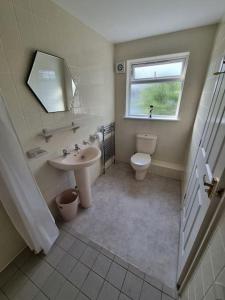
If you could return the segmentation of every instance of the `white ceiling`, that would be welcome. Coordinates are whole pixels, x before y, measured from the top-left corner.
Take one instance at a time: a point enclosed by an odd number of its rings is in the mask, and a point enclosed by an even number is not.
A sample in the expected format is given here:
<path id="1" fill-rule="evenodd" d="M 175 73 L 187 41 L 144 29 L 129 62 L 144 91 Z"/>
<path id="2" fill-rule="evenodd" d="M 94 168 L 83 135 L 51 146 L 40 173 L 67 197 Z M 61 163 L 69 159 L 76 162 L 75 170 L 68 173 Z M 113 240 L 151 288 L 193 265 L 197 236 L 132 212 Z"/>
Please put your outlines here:
<path id="1" fill-rule="evenodd" d="M 110 41 L 116 43 L 140 38 L 150 36 L 162 34 L 214 23 L 218 22 L 225 12 L 225 0 L 52 0 L 56 3 Z"/>

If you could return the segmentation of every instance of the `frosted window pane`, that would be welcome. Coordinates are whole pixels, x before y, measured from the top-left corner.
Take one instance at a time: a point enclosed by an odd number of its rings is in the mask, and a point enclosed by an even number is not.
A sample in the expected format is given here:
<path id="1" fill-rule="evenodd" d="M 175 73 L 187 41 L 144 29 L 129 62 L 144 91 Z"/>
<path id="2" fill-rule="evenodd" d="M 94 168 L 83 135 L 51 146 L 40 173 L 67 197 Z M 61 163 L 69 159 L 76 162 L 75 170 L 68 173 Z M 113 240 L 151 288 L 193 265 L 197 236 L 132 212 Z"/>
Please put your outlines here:
<path id="1" fill-rule="evenodd" d="M 181 89 L 181 81 L 173 81 L 171 82 L 156 83 L 138 84 L 131 84 L 130 102 L 129 109 L 129 115 L 134 116 L 144 116 L 149 114 L 149 106 L 153 104 L 154 108 L 151 116 L 171 116 L 176 117 L 177 107 L 178 103 Z"/>
<path id="2" fill-rule="evenodd" d="M 134 79 L 150 79 L 175 76 L 180 76 L 182 72 L 182 68 L 183 64 L 182 62 L 175 62 L 173 63 L 156 64 L 145 66 L 138 66 L 134 67 Z"/>

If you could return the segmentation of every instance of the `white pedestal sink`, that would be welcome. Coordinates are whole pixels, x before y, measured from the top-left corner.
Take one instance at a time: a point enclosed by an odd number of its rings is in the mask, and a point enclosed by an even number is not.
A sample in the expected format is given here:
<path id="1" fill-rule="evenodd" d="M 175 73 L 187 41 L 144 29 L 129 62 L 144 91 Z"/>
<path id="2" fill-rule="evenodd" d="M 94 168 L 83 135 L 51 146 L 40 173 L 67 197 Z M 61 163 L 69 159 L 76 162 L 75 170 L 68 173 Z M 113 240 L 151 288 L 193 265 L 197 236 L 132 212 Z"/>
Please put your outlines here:
<path id="1" fill-rule="evenodd" d="M 92 198 L 91 193 L 91 186 L 89 176 L 89 172 L 88 167 L 92 165 L 101 157 L 101 153 L 100 149 L 94 146 L 88 146 L 76 151 L 75 151 L 65 156 L 60 156 L 54 159 L 48 161 L 50 165 L 58 169 L 66 171 L 67 170 L 74 170 L 75 177 L 77 185 L 79 190 L 79 194 L 81 205 L 86 208 L 90 207 Z"/>

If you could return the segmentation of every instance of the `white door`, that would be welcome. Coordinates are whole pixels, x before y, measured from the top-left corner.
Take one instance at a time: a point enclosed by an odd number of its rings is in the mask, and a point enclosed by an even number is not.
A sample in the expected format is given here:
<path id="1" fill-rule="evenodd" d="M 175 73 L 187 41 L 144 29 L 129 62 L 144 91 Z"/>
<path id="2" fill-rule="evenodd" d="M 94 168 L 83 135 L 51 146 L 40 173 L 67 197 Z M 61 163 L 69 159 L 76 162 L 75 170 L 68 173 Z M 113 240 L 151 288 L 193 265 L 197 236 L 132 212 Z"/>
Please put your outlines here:
<path id="1" fill-rule="evenodd" d="M 178 283 L 190 262 L 191 258 L 200 242 L 200 238 L 207 227 L 207 225 L 218 203 L 215 199 L 215 193 L 220 179 L 225 168 L 225 73 L 225 59 L 222 59 L 221 68 L 217 74 L 218 78 L 216 82 L 212 99 L 208 115 L 205 124 L 202 137 L 199 143 L 199 147 L 187 188 L 185 197 L 183 204 L 181 223 L 180 248 L 178 274 Z"/>

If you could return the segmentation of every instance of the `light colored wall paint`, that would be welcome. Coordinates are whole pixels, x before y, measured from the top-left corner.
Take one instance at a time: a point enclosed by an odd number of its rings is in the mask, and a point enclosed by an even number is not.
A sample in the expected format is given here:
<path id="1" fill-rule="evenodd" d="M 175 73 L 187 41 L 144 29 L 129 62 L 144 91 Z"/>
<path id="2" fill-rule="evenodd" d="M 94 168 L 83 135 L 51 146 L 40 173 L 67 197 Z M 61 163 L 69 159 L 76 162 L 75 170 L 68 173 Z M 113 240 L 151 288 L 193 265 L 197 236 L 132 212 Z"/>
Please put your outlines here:
<path id="1" fill-rule="evenodd" d="M 205 251 L 203 253 L 199 263 L 196 268 L 194 273 L 188 282 L 181 296 L 181 300 L 191 300 L 196 299 L 215 300 L 213 284 L 216 282 L 225 285 L 225 211 L 224 211 L 218 223 Z M 219 27 L 215 41 L 207 76 L 203 90 L 195 122 L 187 161 L 186 172 L 186 179 L 184 183 L 184 190 L 187 183 L 187 179 L 192 167 L 202 133 L 205 121 L 206 120 L 210 102 L 212 98 L 213 88 L 216 79 L 213 73 L 218 70 L 222 58 L 225 54 L 225 17 Z"/>
<path id="2" fill-rule="evenodd" d="M 0 258 L 0 273 L 4 268 L 12 259 L 16 257 L 21 250 L 25 247 L 25 243 L 19 235 L 9 219 L 8 216 L 5 211 L 0 202 L 0 247 L 1 251 Z"/>
<path id="3" fill-rule="evenodd" d="M 116 154 L 117 160 L 128 162 L 135 149 L 135 134 L 141 132 L 150 132 L 158 136 L 158 142 L 156 151 L 152 158 L 160 163 L 160 165 L 167 164 L 171 164 L 171 169 L 181 170 L 184 165 L 184 156 L 188 143 L 204 81 L 215 34 L 217 25 L 212 25 L 194 29 L 153 37 L 138 40 L 115 45 L 115 62 L 139 58 L 170 54 L 190 51 L 190 56 L 184 88 L 180 111 L 180 121 L 174 121 L 138 120 L 124 119 L 126 92 L 126 74 L 116 74 L 115 79 L 116 113 Z"/>
<path id="4" fill-rule="evenodd" d="M 94 133 L 99 125 L 110 122 L 114 120 L 114 87 L 113 64 L 113 45 L 49 0 L 0 0 L 0 88 L 8 106 L 9 112 L 24 150 L 40 146 L 49 152 L 38 159 L 28 160 L 29 164 L 43 195 L 50 207 L 54 211 L 53 198 L 62 191 L 69 187 L 74 186 L 74 177 L 72 172 L 68 173 L 54 169 L 46 163 L 48 159 L 57 155 L 63 148 L 74 145 L 89 137 L 89 134 Z M 25 84 L 31 64 L 33 55 L 36 49 L 61 57 L 65 59 L 73 76 L 79 81 L 79 89 L 81 105 L 76 115 L 66 112 L 47 114 L 42 108 Z M 55 128 L 68 125 L 74 120 L 81 128 L 74 134 L 70 131 L 55 134 L 48 144 L 37 135 L 44 128 Z M 92 181 L 100 174 L 100 164 L 96 164 L 91 170 Z M 16 250 L 19 244 L 18 237 L 12 233 Z M 4 247 L 1 247 L 1 257 L 3 251 L 10 251 Z M 6 217 L 1 222 L 10 224 Z M 10 226 L 6 224 L 1 226 L 1 229 Z M 5 264 L 7 264 L 7 256 L 5 256 Z M 4 239 L 0 238 L 4 244 Z M 0 213 L 3 213 L 0 207 Z"/>

